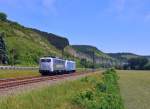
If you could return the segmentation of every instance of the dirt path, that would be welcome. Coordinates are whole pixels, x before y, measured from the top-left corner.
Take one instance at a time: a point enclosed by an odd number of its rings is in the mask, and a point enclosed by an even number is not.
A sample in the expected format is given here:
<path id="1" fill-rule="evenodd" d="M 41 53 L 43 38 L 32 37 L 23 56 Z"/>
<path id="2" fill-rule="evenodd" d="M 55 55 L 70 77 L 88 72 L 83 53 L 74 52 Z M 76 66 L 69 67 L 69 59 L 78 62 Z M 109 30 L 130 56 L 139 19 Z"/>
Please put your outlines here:
<path id="1" fill-rule="evenodd" d="M 150 71 L 117 71 L 121 73 L 119 73 L 120 78 L 119 82 L 122 96 L 125 104 L 125 109 L 150 109 Z"/>

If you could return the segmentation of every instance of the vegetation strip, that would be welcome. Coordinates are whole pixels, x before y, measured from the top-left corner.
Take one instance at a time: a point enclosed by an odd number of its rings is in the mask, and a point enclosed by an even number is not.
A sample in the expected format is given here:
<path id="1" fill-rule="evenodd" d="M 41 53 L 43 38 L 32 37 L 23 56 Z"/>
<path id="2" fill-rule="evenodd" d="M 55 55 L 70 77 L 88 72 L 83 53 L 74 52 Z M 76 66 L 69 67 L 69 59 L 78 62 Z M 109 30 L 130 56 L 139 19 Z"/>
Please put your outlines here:
<path id="1" fill-rule="evenodd" d="M 117 81 L 119 79 L 118 78 L 115 71 L 111 69 L 102 74 L 94 74 L 75 81 L 73 81 L 62 83 L 58 85 L 54 85 L 49 87 L 43 88 L 39 90 L 34 90 L 30 92 L 8 97 L 1 99 L 0 100 L 0 107 L 3 109 L 14 109 L 64 109 L 124 109 L 124 108 L 121 97 L 120 98 L 120 93 Z"/>
<path id="2" fill-rule="evenodd" d="M 27 93 L 23 93 L 18 95 L 6 97 L 1 99 L 0 97 L 0 107 L 1 109 L 80 109 L 80 107 L 78 108 L 77 107 L 76 105 L 72 104 L 72 100 L 74 96 L 75 95 L 79 92 L 88 88 L 92 88 L 95 86 L 89 82 L 83 82 L 83 79 L 77 79 L 79 80 L 71 81 L 66 81 L 65 83 L 61 83 L 57 85 L 53 85 L 48 87 L 42 88 L 38 90 L 34 90 Z M 100 77 L 102 76 L 96 76 L 101 74 L 95 74 L 95 73 L 87 77 L 89 78 L 96 81 L 102 78 Z M 73 78 L 70 78 L 70 80 L 73 80 Z M 26 90 L 28 90 L 27 88 Z"/>
<path id="3" fill-rule="evenodd" d="M 80 92 L 74 97 L 73 102 L 74 103 L 80 107 L 82 107 L 84 109 L 124 109 L 124 107 L 121 96 L 120 97 L 120 92 L 118 84 L 118 77 L 115 70 L 113 69 L 111 69 L 103 73 L 103 77 L 102 80 L 97 80 L 99 81 L 91 80 L 90 78 L 86 78 L 82 80 L 85 82 L 89 82 L 92 83 L 95 87 L 91 89 L 85 90 Z"/>

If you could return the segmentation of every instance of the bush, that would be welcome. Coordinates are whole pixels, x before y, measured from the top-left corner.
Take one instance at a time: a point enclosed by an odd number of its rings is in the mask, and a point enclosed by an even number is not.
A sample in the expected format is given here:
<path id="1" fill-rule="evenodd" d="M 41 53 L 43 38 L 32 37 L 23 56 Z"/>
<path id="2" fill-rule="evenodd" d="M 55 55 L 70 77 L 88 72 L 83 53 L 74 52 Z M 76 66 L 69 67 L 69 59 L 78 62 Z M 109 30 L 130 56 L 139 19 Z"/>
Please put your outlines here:
<path id="1" fill-rule="evenodd" d="M 149 63 L 145 65 L 144 68 L 146 70 L 150 70 L 150 63 Z"/>
<path id="2" fill-rule="evenodd" d="M 101 92 L 104 92 L 105 93 L 107 89 L 107 87 L 105 83 L 101 82 L 100 82 L 96 84 L 96 89 Z"/>
<path id="3" fill-rule="evenodd" d="M 137 58 L 132 58 L 128 60 L 129 65 L 131 69 L 136 70 L 144 70 L 144 67 L 147 63 L 148 65 L 149 60 L 147 58 L 143 57 L 139 57 Z"/>
<path id="4" fill-rule="evenodd" d="M 79 93 L 74 99 L 74 102 L 82 107 L 86 109 L 124 109 L 124 106 L 121 98 L 119 89 L 118 84 L 118 77 L 116 71 L 114 69 L 111 69 L 107 70 L 107 71 L 103 73 L 103 80 L 96 83 L 91 83 L 94 84 L 95 84 L 95 88 L 91 90 L 87 90 Z M 85 80 L 88 82 L 89 82 L 89 79 L 86 78 Z"/>

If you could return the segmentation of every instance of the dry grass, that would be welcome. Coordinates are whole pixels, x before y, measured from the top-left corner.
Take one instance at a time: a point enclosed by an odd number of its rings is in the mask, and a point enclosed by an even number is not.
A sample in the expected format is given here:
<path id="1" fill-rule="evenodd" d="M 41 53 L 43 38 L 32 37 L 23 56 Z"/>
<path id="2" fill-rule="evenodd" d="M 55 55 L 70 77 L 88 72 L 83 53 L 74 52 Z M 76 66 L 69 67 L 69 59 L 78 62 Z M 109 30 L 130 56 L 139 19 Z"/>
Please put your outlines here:
<path id="1" fill-rule="evenodd" d="M 0 70 L 0 79 L 9 78 L 16 78 L 23 77 L 34 76 L 38 76 L 41 74 L 37 71 L 39 70 Z"/>
<path id="2" fill-rule="evenodd" d="M 120 80 L 119 82 L 120 84 L 121 93 L 124 100 L 125 106 L 126 109 L 150 109 L 150 71 L 117 71 L 119 72 Z"/>
<path id="3" fill-rule="evenodd" d="M 39 76 L 40 74 L 38 70 L 0 70 L 0 79 L 11 78 L 27 77 L 30 76 Z M 76 72 L 85 72 L 89 70 L 90 69 L 85 69 L 81 68 L 76 70 L 78 71 Z"/>

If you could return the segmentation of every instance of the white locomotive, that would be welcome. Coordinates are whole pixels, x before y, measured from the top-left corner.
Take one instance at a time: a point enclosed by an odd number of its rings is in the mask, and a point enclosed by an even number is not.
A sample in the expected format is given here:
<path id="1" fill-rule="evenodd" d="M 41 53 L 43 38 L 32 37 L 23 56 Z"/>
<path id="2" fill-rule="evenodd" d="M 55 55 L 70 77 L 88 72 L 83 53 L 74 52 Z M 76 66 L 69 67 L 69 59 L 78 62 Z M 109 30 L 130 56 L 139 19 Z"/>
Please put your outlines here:
<path id="1" fill-rule="evenodd" d="M 44 58 L 40 58 L 40 62 L 39 71 L 42 75 L 49 75 L 60 74 L 67 73 L 71 73 L 76 71 L 76 62 L 67 60 L 59 59 L 61 58 L 51 57 L 42 57 Z"/>

